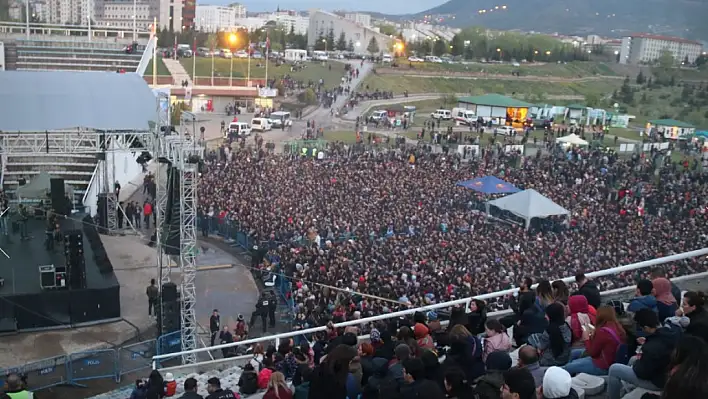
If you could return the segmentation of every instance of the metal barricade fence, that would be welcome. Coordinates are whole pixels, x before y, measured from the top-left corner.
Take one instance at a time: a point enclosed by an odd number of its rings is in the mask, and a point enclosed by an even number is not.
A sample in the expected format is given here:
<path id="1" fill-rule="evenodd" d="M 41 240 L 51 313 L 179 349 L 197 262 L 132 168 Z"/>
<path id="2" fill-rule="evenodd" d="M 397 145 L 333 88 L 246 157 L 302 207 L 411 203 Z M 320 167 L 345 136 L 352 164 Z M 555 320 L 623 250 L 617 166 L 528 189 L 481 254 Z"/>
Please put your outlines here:
<path id="1" fill-rule="evenodd" d="M 156 341 L 156 350 L 158 355 L 162 355 L 179 352 L 181 351 L 181 331 L 176 331 L 171 333 L 170 333 L 159 336 Z M 175 358 L 179 358 L 181 356 L 175 356 L 177 357 L 163 359 L 159 362 L 163 363 L 170 360 Z"/>
<path id="2" fill-rule="evenodd" d="M 118 377 L 137 371 L 151 367 L 152 356 L 158 354 L 156 348 L 157 339 L 155 339 L 145 341 L 123 346 L 118 349 L 118 356 L 119 368 Z"/>
<path id="3" fill-rule="evenodd" d="M 117 352 L 112 349 L 101 350 L 73 353 L 69 355 L 68 362 L 70 371 L 69 378 L 70 382 L 75 382 L 94 379 L 107 378 L 111 378 L 118 382 L 118 359 Z"/>
<path id="4" fill-rule="evenodd" d="M 0 376 L 5 376 L 11 374 L 26 375 L 31 384 L 30 389 L 33 391 L 39 390 L 55 386 L 70 383 L 69 366 L 69 359 L 67 355 L 62 355 L 31 362 L 20 367 L 16 367 L 5 369 L 0 369 Z"/>

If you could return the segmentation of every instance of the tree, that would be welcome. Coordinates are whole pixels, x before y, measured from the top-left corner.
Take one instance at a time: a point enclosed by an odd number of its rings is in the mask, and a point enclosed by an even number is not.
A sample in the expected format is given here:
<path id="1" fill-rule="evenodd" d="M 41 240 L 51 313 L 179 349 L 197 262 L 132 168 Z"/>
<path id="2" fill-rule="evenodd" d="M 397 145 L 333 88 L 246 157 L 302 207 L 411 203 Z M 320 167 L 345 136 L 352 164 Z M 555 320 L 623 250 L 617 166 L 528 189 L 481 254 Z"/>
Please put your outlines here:
<path id="1" fill-rule="evenodd" d="M 347 49 L 345 49 L 349 52 L 354 52 L 354 42 L 350 38 L 348 42 L 347 45 Z"/>
<path id="2" fill-rule="evenodd" d="M 344 32 L 345 31 L 341 31 L 338 39 L 336 45 L 337 50 L 342 51 L 346 51 L 347 49 L 347 43 L 346 36 Z"/>
<path id="3" fill-rule="evenodd" d="M 326 38 L 322 35 L 320 35 L 315 42 L 314 47 L 314 49 L 318 51 L 322 51 L 325 50 L 327 41 L 326 42 Z"/>
<path id="4" fill-rule="evenodd" d="M 375 54 L 379 53 L 380 49 L 379 50 L 379 45 L 375 37 L 372 37 L 368 44 L 367 48 L 367 52 L 369 52 L 372 56 Z"/>
<path id="5" fill-rule="evenodd" d="M 333 51 L 335 48 L 335 40 L 334 29 L 330 28 L 326 36 L 327 48 L 328 51 Z"/>
<path id="6" fill-rule="evenodd" d="M 686 55 L 683 62 L 683 65 L 687 66 L 690 65 L 690 61 L 689 60 L 688 55 Z"/>
<path id="7" fill-rule="evenodd" d="M 629 105 L 633 104 L 634 100 L 634 94 L 633 90 L 630 85 L 629 75 L 627 76 L 624 81 L 620 89 L 619 93 L 619 97 L 620 101 L 624 103 Z"/>
<path id="8" fill-rule="evenodd" d="M 585 97 L 585 102 L 588 107 L 595 108 L 600 106 L 601 104 L 601 97 L 595 93 L 587 93 Z"/>
<path id="9" fill-rule="evenodd" d="M 441 39 L 438 39 L 434 41 L 433 46 L 433 54 L 438 57 L 443 55 L 444 54 L 448 51 L 448 47 L 445 41 Z"/>
<path id="10" fill-rule="evenodd" d="M 640 71 L 636 78 L 636 83 L 639 85 L 641 85 L 645 83 L 646 79 L 641 70 Z"/>
<path id="11" fill-rule="evenodd" d="M 455 56 L 460 56 L 464 54 L 465 50 L 465 45 L 464 41 L 461 36 L 456 34 L 453 38 L 451 42 L 451 54 Z"/>
<path id="12" fill-rule="evenodd" d="M 398 33 L 395 26 L 394 25 L 386 24 L 381 24 L 377 27 L 379 28 L 379 32 L 385 35 L 389 36 L 393 36 L 397 34 Z"/>

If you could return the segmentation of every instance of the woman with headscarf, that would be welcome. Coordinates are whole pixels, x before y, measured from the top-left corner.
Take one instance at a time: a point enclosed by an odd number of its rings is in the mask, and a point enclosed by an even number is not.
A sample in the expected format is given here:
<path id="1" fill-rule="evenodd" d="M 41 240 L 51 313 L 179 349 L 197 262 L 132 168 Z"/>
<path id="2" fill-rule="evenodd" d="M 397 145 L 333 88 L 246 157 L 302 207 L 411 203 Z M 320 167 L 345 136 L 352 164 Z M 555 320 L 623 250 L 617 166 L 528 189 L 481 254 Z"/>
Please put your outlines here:
<path id="1" fill-rule="evenodd" d="M 572 333 L 568 324 L 565 320 L 565 310 L 562 304 L 558 303 L 552 303 L 546 309 L 545 313 L 548 320 L 548 325 L 545 330 L 541 333 L 532 334 L 528 339 L 528 344 L 536 348 L 539 353 L 539 364 L 544 367 L 553 366 L 563 366 L 570 360 L 570 349 L 572 337 Z"/>
<path id="2" fill-rule="evenodd" d="M 596 310 L 589 305 L 586 297 L 582 295 L 574 295 L 569 298 L 568 303 L 569 311 L 570 315 L 565 319 L 572 331 L 572 343 L 579 347 L 584 347 L 584 343 L 582 340 L 583 330 L 595 325 L 596 319 Z"/>
<path id="3" fill-rule="evenodd" d="M 662 277 L 652 280 L 655 297 L 657 301 L 657 306 L 659 319 L 662 323 L 667 318 L 674 316 L 678 307 L 675 299 L 671 292 L 671 282 L 667 279 Z"/>

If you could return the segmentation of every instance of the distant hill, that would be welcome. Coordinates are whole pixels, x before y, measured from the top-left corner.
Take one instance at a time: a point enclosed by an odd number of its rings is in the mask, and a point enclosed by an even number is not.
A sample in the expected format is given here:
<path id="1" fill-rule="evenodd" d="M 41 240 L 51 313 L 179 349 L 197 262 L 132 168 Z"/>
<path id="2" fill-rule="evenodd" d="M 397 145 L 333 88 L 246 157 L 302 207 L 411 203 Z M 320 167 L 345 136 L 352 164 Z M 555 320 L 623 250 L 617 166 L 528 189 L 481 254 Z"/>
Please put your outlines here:
<path id="1" fill-rule="evenodd" d="M 519 0 L 449 0 L 448 2 L 414 15 L 419 18 L 425 15 L 442 16 L 446 23 L 455 27 L 483 26 L 494 29 L 534 31 L 548 33 L 577 34 L 581 35 L 594 34 L 617 36 L 632 32 L 643 32 L 684 37 L 697 40 L 708 40 L 708 26 L 705 22 L 705 18 L 708 14 L 708 1 L 702 0 Z M 507 9 L 479 14 L 479 10 L 484 9 L 488 10 L 505 4 Z"/>

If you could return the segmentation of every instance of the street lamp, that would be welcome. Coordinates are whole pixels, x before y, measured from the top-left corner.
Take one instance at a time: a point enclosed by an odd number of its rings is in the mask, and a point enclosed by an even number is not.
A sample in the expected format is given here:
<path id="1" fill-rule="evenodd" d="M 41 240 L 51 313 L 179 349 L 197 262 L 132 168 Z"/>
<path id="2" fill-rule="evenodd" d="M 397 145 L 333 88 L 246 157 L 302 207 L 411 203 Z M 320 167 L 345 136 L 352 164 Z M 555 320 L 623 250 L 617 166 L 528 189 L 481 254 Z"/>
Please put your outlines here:
<path id="1" fill-rule="evenodd" d="M 326 39 L 322 39 L 322 41 L 324 44 L 324 51 L 326 54 L 327 50 L 327 41 Z"/>
<path id="2" fill-rule="evenodd" d="M 501 48 L 497 48 L 496 50 L 499 54 L 499 59 L 501 62 L 502 58 L 502 50 Z"/>
<path id="3" fill-rule="evenodd" d="M 230 70 L 229 85 L 231 88 L 233 81 L 233 62 L 234 50 L 238 40 L 237 35 L 233 33 L 231 33 L 228 37 L 229 44 L 231 49 L 230 66 Z"/>

